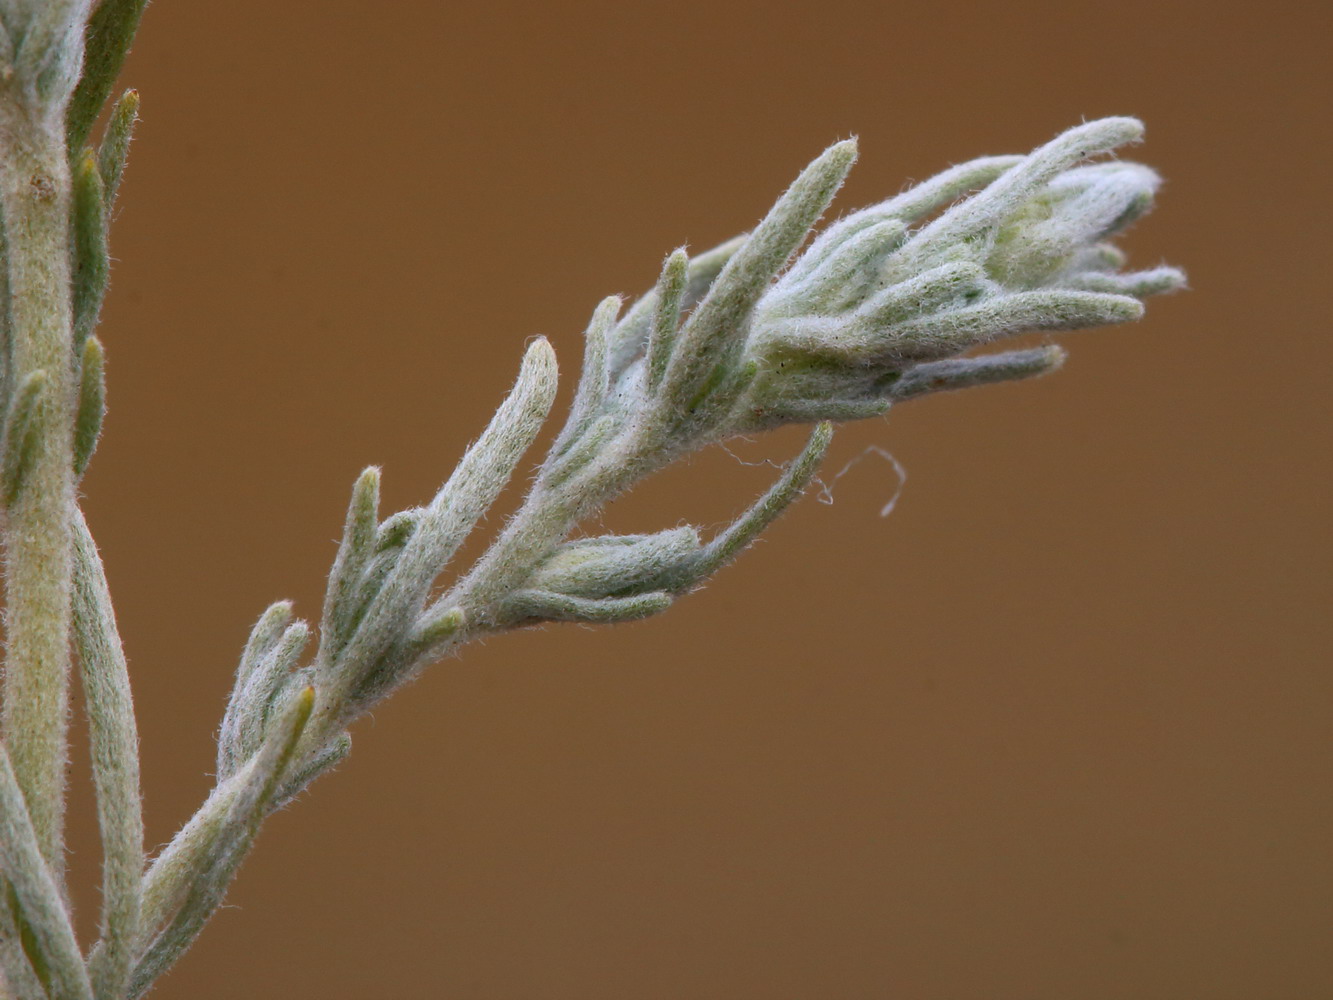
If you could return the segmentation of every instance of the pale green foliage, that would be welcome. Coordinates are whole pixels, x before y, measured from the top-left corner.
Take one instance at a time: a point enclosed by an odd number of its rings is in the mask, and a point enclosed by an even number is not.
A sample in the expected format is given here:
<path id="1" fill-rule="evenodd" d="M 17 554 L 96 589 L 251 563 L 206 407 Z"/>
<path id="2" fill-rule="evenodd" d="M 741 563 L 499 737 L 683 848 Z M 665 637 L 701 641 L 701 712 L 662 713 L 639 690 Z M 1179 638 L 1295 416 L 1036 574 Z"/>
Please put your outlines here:
<path id="1" fill-rule="evenodd" d="M 1029 155 L 977 159 L 836 222 L 809 239 L 857 156 L 855 141 L 837 142 L 805 169 L 752 232 L 692 258 L 682 249 L 667 255 L 655 286 L 633 304 L 607 297 L 593 312 L 573 404 L 520 506 L 479 559 L 440 580 L 541 434 L 556 397 L 557 359 L 545 339 L 529 344 L 512 390 L 432 501 L 382 518 L 377 468 L 356 480 L 316 631 L 279 601 L 261 615 L 244 649 L 219 733 L 215 789 L 178 835 L 146 866 L 135 726 L 127 672 L 100 558 L 72 493 L 98 442 L 105 404 L 104 347 L 94 332 L 108 280 L 107 227 L 138 109 L 131 91 L 114 103 L 98 148 L 84 147 L 132 39 L 144 0 L 102 0 L 89 20 L 89 0 L 0 0 L 0 117 L 32 139 L 36 161 L 0 149 L 0 174 L 39 177 L 42 184 L 10 185 L 4 201 L 0 325 L 0 479 L 5 507 L 10 615 L 39 624 L 10 634 L 0 761 L 0 966 L 6 991 L 19 1000 L 114 1000 L 139 996 L 188 947 L 219 904 L 265 818 L 348 754 L 348 725 L 428 665 L 478 637 L 552 621 L 619 623 L 660 613 L 738 555 L 811 484 L 837 421 L 876 415 L 916 395 L 1038 375 L 1058 367 L 1064 352 L 1052 345 L 965 357 L 976 346 L 1025 331 L 1065 330 L 1138 318 L 1146 295 L 1179 287 L 1183 277 L 1170 267 L 1124 273 L 1122 256 L 1107 241 L 1150 207 L 1158 182 L 1150 169 L 1121 162 L 1084 163 L 1140 137 L 1137 121 L 1115 117 L 1074 128 Z M 582 537 L 578 529 L 609 501 L 681 456 L 731 437 L 789 423 L 815 424 L 805 448 L 734 523 L 710 535 L 687 523 L 635 534 Z M 89 722 L 104 871 L 100 939 L 82 956 L 63 890 L 64 663 L 55 657 L 71 620 Z M 47 285 L 29 281 L 34 261 L 46 265 Z M 51 556 L 68 537 L 69 562 Z"/>
<path id="2" fill-rule="evenodd" d="M 1121 275 L 1118 255 L 1104 242 L 1148 209 L 1159 180 L 1144 166 L 1115 162 L 1076 167 L 1080 161 L 1138 139 L 1142 128 L 1134 119 L 1112 118 L 1074 128 L 1025 158 L 985 158 L 956 168 L 904 194 L 851 215 L 829 228 L 775 284 L 756 311 L 749 351 L 761 369 L 748 396 L 744 427 L 758 429 L 819 416 L 841 420 L 883 412 L 894 402 L 925 393 L 1041 374 L 1060 365 L 1064 354 L 1053 346 L 962 359 L 956 355 L 980 344 L 1031 330 L 1065 330 L 1137 319 L 1142 313 L 1141 296 L 1178 287 L 1184 279 L 1172 268 Z M 973 196 L 950 205 L 966 188 L 980 188 Z"/>
<path id="3" fill-rule="evenodd" d="M 123 989 L 134 957 L 133 947 L 139 919 L 143 857 L 143 824 L 139 798 L 139 773 L 136 732 L 128 674 L 111 603 L 111 598 L 94 541 L 80 510 L 75 509 L 73 613 L 80 671 L 90 724 L 90 741 L 104 858 L 102 891 L 104 900 L 99 946 L 90 959 L 89 970 L 96 997 L 117 997 Z"/>

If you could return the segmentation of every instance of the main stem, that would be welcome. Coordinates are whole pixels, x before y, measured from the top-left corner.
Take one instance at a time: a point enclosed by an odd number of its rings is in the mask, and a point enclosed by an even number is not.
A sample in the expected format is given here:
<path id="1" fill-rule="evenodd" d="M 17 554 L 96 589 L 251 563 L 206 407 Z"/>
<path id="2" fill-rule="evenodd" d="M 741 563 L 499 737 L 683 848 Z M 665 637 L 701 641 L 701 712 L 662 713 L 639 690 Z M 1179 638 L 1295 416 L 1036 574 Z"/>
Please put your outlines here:
<path id="1" fill-rule="evenodd" d="M 74 401 L 70 288 L 70 179 L 62 127 L 29 116 L 18 102 L 7 105 L 0 120 L 0 203 L 7 240 L 10 300 L 11 387 L 39 369 L 45 373 L 48 384 L 37 413 L 37 444 L 4 522 L 7 651 L 3 687 L 3 733 L 43 854 L 58 880 L 63 869 L 63 831 L 70 652 L 71 542 L 70 519 L 73 501 L 72 432 Z"/>

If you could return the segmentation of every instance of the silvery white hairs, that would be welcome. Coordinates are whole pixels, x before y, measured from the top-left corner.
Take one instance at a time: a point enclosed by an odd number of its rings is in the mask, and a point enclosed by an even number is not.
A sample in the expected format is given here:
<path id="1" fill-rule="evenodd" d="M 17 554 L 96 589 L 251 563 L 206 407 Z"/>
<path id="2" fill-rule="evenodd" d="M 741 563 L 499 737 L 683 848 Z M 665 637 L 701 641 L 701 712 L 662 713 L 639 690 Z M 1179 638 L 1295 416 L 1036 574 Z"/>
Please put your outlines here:
<path id="1" fill-rule="evenodd" d="M 633 304 L 611 296 L 592 313 L 574 403 L 519 508 L 478 559 L 449 573 L 464 542 L 506 487 L 548 420 L 557 390 L 556 356 L 543 338 L 529 344 L 513 389 L 434 498 L 422 507 L 381 516 L 378 469 L 367 469 L 356 481 L 317 629 L 280 601 L 262 614 L 245 645 L 219 732 L 215 789 L 184 829 L 146 866 L 135 725 L 127 671 L 102 565 L 73 489 L 95 450 L 104 411 L 104 348 L 94 332 L 108 276 L 107 227 L 139 104 L 133 91 L 113 102 L 98 145 L 88 144 L 140 17 L 145 0 L 0 0 L 0 207 L 3 211 L 0 330 L 0 500 L 6 512 L 8 635 L 0 774 L 0 987 L 17 1000 L 119 1000 L 140 996 L 183 953 L 216 909 L 264 820 L 348 754 L 350 724 L 424 668 L 476 638 L 547 622 L 617 623 L 657 615 L 723 567 L 799 497 L 815 475 L 837 422 L 882 415 L 895 404 L 924 394 L 1040 375 L 1058 368 L 1065 354 L 1053 344 L 974 355 L 973 349 L 1023 332 L 1077 329 L 1139 318 L 1144 297 L 1183 286 L 1175 268 L 1128 271 L 1111 239 L 1151 207 L 1159 179 L 1146 167 L 1105 157 L 1142 136 L 1137 120 L 1113 117 L 1075 127 L 1028 155 L 978 158 L 813 232 L 856 158 L 854 141 L 838 142 L 810 164 L 751 232 L 691 258 L 683 249 L 667 255 L 655 286 Z M 604 504 L 673 461 L 716 442 L 792 423 L 814 425 L 806 445 L 746 511 L 712 535 L 690 524 L 626 535 L 578 534 Z M 87 710 L 104 866 L 100 939 L 82 954 L 62 884 L 67 654 L 72 639 Z"/>
<path id="2" fill-rule="evenodd" d="M 252 632 L 220 732 L 217 789 L 202 811 L 148 871 L 141 987 L 183 949 L 221 895 L 262 814 L 283 804 L 349 752 L 348 724 L 428 665 L 478 637 L 543 622 L 615 623 L 658 614 L 737 555 L 810 484 L 836 422 L 884 414 L 894 403 L 929 393 L 1039 375 L 1059 367 L 1065 353 L 1054 344 L 965 357 L 976 346 L 1028 331 L 1069 330 L 1137 319 L 1145 296 L 1182 287 L 1183 275 L 1172 267 L 1125 272 L 1123 256 L 1107 241 L 1149 209 L 1160 180 L 1150 169 L 1130 162 L 1084 162 L 1139 139 L 1143 128 L 1132 118 L 1110 118 L 1075 127 L 1029 155 L 975 159 L 829 226 L 798 253 L 856 159 L 855 142 L 839 142 L 808 166 L 753 232 L 691 259 L 680 249 L 666 258 L 656 287 L 627 308 L 617 296 L 601 302 L 587 327 L 582 371 L 570 412 L 522 505 L 484 554 L 437 593 L 437 582 L 459 548 L 510 479 L 549 414 L 556 390 L 556 358 L 545 339 L 529 345 L 514 389 L 435 498 L 424 507 L 379 517 L 379 470 L 367 469 L 357 481 L 330 579 L 314 656 L 301 662 L 311 631 L 285 602 L 270 607 Z M 666 464 L 712 443 L 789 423 L 817 424 L 806 446 L 764 494 L 730 526 L 709 538 L 688 524 L 646 534 L 578 537 L 575 530 L 605 503 Z"/>

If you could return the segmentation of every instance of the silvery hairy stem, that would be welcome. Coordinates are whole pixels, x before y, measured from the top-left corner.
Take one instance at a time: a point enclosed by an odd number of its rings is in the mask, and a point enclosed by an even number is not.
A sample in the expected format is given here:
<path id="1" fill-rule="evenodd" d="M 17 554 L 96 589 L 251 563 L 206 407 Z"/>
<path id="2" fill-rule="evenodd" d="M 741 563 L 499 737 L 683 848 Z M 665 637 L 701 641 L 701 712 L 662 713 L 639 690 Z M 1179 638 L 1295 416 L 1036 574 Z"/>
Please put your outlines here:
<path id="1" fill-rule="evenodd" d="M 74 386 L 72 279 L 70 256 L 72 191 L 63 115 L 82 57 L 82 33 L 88 2 L 81 3 L 9 3 L 3 8 L 0 103 L 0 205 L 5 235 L 8 291 L 6 389 L 12 389 L 5 439 L 5 571 L 8 623 L 4 697 L 4 736 L 43 855 L 58 881 L 63 867 L 63 798 L 68 694 L 71 578 L 70 527 L 74 480 L 73 458 Z"/>
<path id="2" fill-rule="evenodd" d="M 127 148 L 138 99 L 129 94 L 116 105 L 98 149 L 83 146 L 124 58 L 144 0 L 102 0 L 94 14 L 92 0 L 0 0 L 0 395 L 0 484 L 7 618 L 0 765 L 0 980 L 16 1000 L 109 1000 L 122 993 L 129 966 L 123 943 L 137 921 L 138 884 L 143 867 L 137 751 L 127 675 L 99 561 L 75 502 L 75 486 L 97 443 L 103 412 L 103 350 L 93 333 L 107 279 L 106 224 Z M 92 734 L 92 768 L 104 843 L 103 956 L 90 970 L 79 950 L 64 889 L 63 825 L 72 617 Z M 84 51 L 92 51 L 96 67 L 85 67 Z"/>

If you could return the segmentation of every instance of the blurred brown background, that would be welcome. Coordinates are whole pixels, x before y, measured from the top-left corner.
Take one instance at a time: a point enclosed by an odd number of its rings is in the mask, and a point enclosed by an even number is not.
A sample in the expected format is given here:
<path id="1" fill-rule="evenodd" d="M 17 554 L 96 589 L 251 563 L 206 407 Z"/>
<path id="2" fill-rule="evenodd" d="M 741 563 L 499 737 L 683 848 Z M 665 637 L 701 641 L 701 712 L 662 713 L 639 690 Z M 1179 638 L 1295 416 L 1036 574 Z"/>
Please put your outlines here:
<path id="1" fill-rule="evenodd" d="M 1315 4 L 1060 3 L 944 5 L 926 2 L 464 4 L 160 0 L 151 6 L 125 76 L 145 102 L 113 240 L 114 282 L 103 329 L 112 373 L 109 429 L 84 491 L 106 557 L 138 691 L 151 842 L 163 843 L 208 790 L 214 732 L 241 642 L 264 605 L 286 596 L 315 618 L 351 480 L 365 463 L 384 465 L 390 510 L 425 501 L 503 395 L 528 336 L 549 334 L 572 375 L 585 319 L 601 295 L 642 290 L 672 246 L 706 247 L 751 225 L 803 164 L 832 140 L 859 133 L 863 156 L 838 205 L 846 211 L 975 154 L 1024 151 L 1086 117 L 1134 113 L 1149 123 L 1149 143 L 1132 153 L 1166 175 L 1159 208 L 1128 240 L 1134 263 L 1184 265 L 1194 290 L 1153 304 L 1141 325 L 1062 338 L 1074 352 L 1064 373 L 1044 381 L 930 399 L 839 434 L 828 473 L 878 444 L 911 475 L 893 515 L 877 516 L 896 486 L 890 464 L 870 455 L 837 482 L 831 507 L 807 498 L 751 554 L 663 618 L 606 631 L 565 627 L 515 634 L 441 665 L 358 727 L 351 761 L 269 825 L 222 913 L 154 996 L 211 998 L 857 998 L 1040 1000 L 1333 997 L 1333 861 L 1329 852 L 1328 487 L 1328 8 Z M 716 451 L 653 482 L 607 515 L 613 529 L 719 522 L 764 487 L 771 472 Z M 87 801 L 80 802 L 74 846 L 85 929 L 95 918 L 96 845 Z M 800 436 L 780 435 L 734 449 L 745 462 L 790 456 Z"/>

